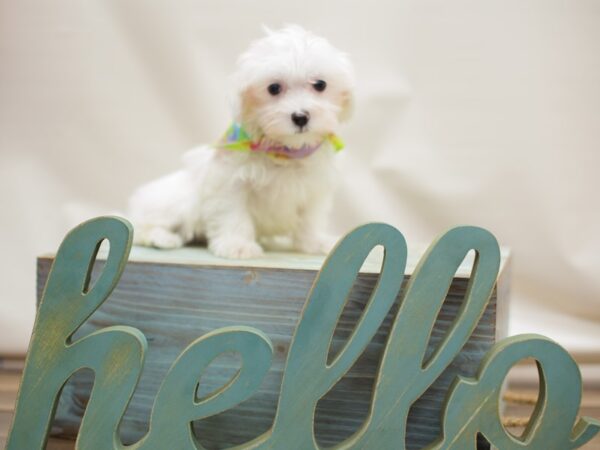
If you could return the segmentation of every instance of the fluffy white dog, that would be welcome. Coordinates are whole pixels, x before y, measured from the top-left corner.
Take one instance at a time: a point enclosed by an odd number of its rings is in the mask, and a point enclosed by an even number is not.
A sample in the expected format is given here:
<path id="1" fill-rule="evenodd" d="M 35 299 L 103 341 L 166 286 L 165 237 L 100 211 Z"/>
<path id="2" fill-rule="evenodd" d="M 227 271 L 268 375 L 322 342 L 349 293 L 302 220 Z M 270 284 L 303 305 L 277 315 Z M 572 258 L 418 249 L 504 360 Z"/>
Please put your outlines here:
<path id="1" fill-rule="evenodd" d="M 135 227 L 134 240 L 135 244 L 165 248 L 179 247 L 193 240 L 206 239 L 210 250 L 217 256 L 232 258 L 253 258 L 261 255 L 263 250 L 259 242 L 274 236 L 290 236 L 295 249 L 308 253 L 323 253 L 329 251 L 332 243 L 323 233 L 324 224 L 331 201 L 335 175 L 334 157 L 341 144 L 335 133 L 340 122 L 348 118 L 351 112 L 353 84 L 352 68 L 348 58 L 325 40 L 297 26 L 289 26 L 279 31 L 266 30 L 266 36 L 252 43 L 249 49 L 238 59 L 238 68 L 233 78 L 236 90 L 234 122 L 221 141 L 213 146 L 194 149 L 184 156 L 184 169 L 140 187 L 131 198 L 129 215 Z"/>

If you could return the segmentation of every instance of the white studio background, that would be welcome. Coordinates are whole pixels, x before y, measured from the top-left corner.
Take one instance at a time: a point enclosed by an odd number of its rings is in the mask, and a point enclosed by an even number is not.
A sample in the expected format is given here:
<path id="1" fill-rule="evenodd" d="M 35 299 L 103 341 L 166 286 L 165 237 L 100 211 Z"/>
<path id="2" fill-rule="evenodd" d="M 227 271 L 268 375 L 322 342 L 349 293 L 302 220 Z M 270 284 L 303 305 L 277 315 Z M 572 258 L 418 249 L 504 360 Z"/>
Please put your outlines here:
<path id="1" fill-rule="evenodd" d="M 82 217 L 125 208 L 127 196 L 138 184 L 178 167 L 180 154 L 196 144 L 215 141 L 229 123 L 227 75 L 233 70 L 235 58 L 260 32 L 261 23 L 275 27 L 296 22 L 330 39 L 337 46 L 349 52 L 357 68 L 358 87 L 355 117 L 342 134 L 348 146 L 342 162 L 343 179 L 331 223 L 338 234 L 367 221 L 387 221 L 401 230 L 410 242 L 428 242 L 447 227 L 466 223 L 486 227 L 514 251 L 512 332 L 540 332 L 558 340 L 572 351 L 586 353 L 600 352 L 600 29 L 600 1 L 517 0 L 471 1 L 316 1 L 290 2 L 102 0 L 0 0 L 0 229 L 2 256 L 0 263 L 0 354 L 24 353 L 34 316 L 36 254 L 56 249 L 66 230 Z"/>

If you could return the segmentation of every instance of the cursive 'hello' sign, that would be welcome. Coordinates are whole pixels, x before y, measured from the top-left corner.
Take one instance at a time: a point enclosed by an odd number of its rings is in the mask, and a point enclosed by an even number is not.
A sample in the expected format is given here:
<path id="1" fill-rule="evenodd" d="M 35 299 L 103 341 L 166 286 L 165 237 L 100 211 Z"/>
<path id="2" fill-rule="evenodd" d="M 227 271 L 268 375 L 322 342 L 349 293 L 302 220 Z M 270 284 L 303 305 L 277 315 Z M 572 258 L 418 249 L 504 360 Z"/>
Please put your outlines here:
<path id="1" fill-rule="evenodd" d="M 77 449 L 95 450 L 102 449 L 192 450 L 203 449 L 192 431 L 191 422 L 226 411 L 250 397 L 260 385 L 271 364 L 272 348 L 270 341 L 260 330 L 248 327 L 220 328 L 193 341 L 174 362 L 163 381 L 153 406 L 149 431 L 139 442 L 126 447 L 118 437 L 119 424 L 140 377 L 147 345 L 144 335 L 137 329 L 124 326 L 110 326 L 74 341 L 72 335 L 112 292 L 125 266 L 131 245 L 132 227 L 121 218 L 103 217 L 84 223 L 67 235 L 56 256 L 37 315 L 7 448 L 11 450 L 41 450 L 45 444 L 60 391 L 73 372 L 89 367 L 96 375 L 77 441 Z M 341 241 L 323 265 L 306 302 L 288 354 L 275 421 L 268 432 L 236 449 L 317 450 L 313 424 L 316 404 L 352 366 L 373 337 L 401 289 L 407 253 L 403 235 L 390 225 L 370 224 L 354 230 Z M 404 449 L 408 409 L 450 364 L 472 333 L 491 295 L 498 272 L 500 256 L 497 242 L 489 232 L 475 227 L 461 227 L 450 230 L 433 243 L 420 262 L 404 292 L 379 367 L 368 418 L 358 432 L 335 448 L 342 449 Z M 478 432 L 499 450 L 523 449 L 564 450 L 580 447 L 600 431 L 600 422 L 590 418 L 576 419 L 581 397 L 581 379 L 579 369 L 568 353 L 550 339 L 535 335 L 522 335 L 497 343 L 483 360 L 476 378 L 457 378 L 445 402 L 442 435 L 428 449 L 474 449 Z M 499 419 L 499 392 L 505 376 L 513 365 L 527 356 L 536 359 L 540 375 L 540 396 L 529 426 L 520 438 L 505 431 Z M 385 254 L 380 276 L 362 317 L 343 349 L 328 363 L 330 341 L 356 275 L 368 254 L 376 245 L 384 246 Z M 471 249 L 477 254 L 462 308 L 438 348 L 425 359 L 430 333 L 457 267 Z M 243 361 L 239 372 L 226 386 L 205 398 L 197 398 L 198 381 L 206 367 L 223 352 L 237 352 Z M 108 239 L 111 248 L 103 272 L 90 288 L 90 274 L 100 241 Z"/>

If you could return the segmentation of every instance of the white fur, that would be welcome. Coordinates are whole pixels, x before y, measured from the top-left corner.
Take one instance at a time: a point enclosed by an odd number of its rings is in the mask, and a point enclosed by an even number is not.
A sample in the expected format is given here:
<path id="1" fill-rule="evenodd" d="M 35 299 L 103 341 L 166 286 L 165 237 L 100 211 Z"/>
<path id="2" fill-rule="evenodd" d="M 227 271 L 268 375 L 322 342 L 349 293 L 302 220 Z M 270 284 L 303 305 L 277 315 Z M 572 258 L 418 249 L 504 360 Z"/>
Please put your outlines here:
<path id="1" fill-rule="evenodd" d="M 208 147 L 197 148 L 184 155 L 184 167 L 179 171 L 140 187 L 131 198 L 129 215 L 135 226 L 134 240 L 136 244 L 166 248 L 179 247 L 195 239 L 207 239 L 209 248 L 215 255 L 231 258 L 253 258 L 263 254 L 259 241 L 274 236 L 289 236 L 297 250 L 309 253 L 328 252 L 333 242 L 322 233 L 331 200 L 335 176 L 334 151 L 326 140 L 314 154 L 302 159 L 281 160 L 259 153 L 246 153 Z M 329 134 L 336 132 L 339 122 L 348 118 L 351 109 L 353 83 L 351 66 L 346 56 L 335 49 L 326 41 L 296 26 L 290 26 L 278 32 L 267 30 L 267 35 L 250 46 L 249 50 L 239 58 L 237 71 L 233 78 L 236 88 L 235 120 L 242 124 L 254 137 L 293 147 L 320 142 Z M 291 121 L 291 113 L 304 110 L 310 114 L 309 124 L 301 130 Z M 275 82 L 280 83 L 282 90 L 278 96 L 270 95 L 266 87 Z M 322 92 L 317 92 L 311 84 L 317 80 L 325 80 L 328 87 Z"/>

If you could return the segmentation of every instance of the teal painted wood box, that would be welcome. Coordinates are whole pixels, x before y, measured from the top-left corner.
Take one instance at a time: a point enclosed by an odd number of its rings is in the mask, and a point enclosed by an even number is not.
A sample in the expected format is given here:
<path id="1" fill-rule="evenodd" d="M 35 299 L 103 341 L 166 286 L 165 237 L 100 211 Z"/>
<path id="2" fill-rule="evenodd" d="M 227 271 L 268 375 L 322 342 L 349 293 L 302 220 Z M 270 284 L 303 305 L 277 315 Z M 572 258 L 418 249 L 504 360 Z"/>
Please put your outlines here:
<path id="1" fill-rule="evenodd" d="M 247 401 L 232 409 L 194 424 L 201 442 L 208 448 L 223 448 L 246 442 L 268 430 L 274 418 L 287 350 L 308 293 L 324 258 L 299 254 L 271 253 L 256 261 L 230 261 L 216 258 L 200 247 L 166 251 L 134 247 L 123 275 L 115 291 L 75 335 L 84 335 L 109 325 L 129 325 L 141 330 L 148 339 L 149 348 L 141 380 L 121 426 L 121 433 L 125 442 L 134 442 L 146 433 L 153 400 L 166 372 L 173 361 L 190 342 L 210 331 L 224 326 L 245 325 L 259 328 L 272 340 L 274 348 L 273 363 L 259 390 Z M 457 375 L 474 375 L 483 356 L 497 340 L 506 336 L 510 260 L 508 252 L 504 251 L 498 281 L 489 304 L 472 336 L 452 364 L 412 407 L 408 422 L 407 449 L 420 448 L 439 435 L 441 423 L 440 411 L 448 388 Z M 347 438 L 359 428 L 367 416 L 374 377 L 395 310 L 396 304 L 366 350 L 352 368 L 318 404 L 315 419 L 315 430 L 318 444 L 329 447 Z M 362 268 L 338 324 L 331 347 L 332 352 L 339 350 L 352 331 L 376 282 L 382 257 L 374 251 Z M 55 435 L 75 437 L 93 382 L 91 372 L 82 371 L 73 376 L 63 391 L 53 429 Z M 461 306 L 472 262 L 467 259 L 456 274 L 431 335 L 430 350 L 439 342 Z M 235 355 L 225 355 L 216 359 L 200 382 L 199 395 L 207 394 L 225 384 L 240 368 Z M 53 254 L 38 257 L 37 272 L 38 302 L 53 260 Z M 424 249 L 410 249 L 405 281 L 409 278 Z M 102 262 L 97 262 L 94 273 L 101 269 Z"/>

